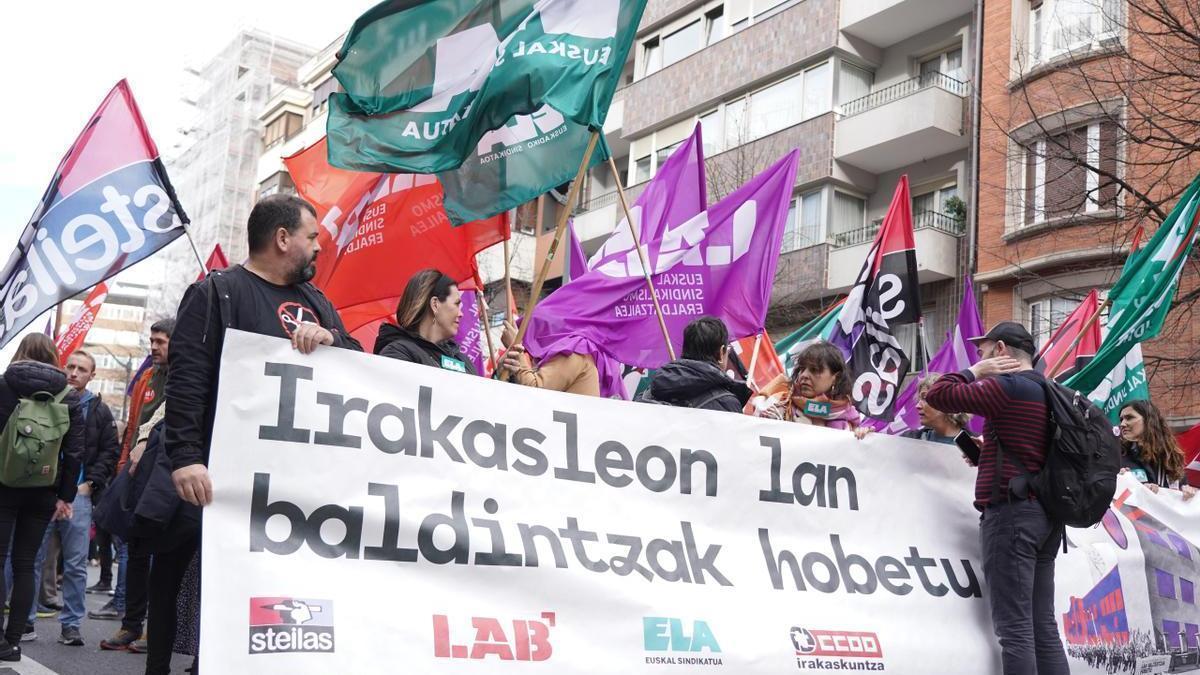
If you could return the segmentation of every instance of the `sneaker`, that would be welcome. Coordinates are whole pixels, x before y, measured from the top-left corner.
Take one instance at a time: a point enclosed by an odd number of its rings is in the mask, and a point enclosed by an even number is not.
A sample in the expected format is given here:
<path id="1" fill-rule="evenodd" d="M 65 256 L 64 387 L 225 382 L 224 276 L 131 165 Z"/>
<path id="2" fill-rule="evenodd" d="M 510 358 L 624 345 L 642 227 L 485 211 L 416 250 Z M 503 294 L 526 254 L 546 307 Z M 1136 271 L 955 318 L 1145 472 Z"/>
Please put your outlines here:
<path id="1" fill-rule="evenodd" d="M 86 593 L 92 594 L 107 593 L 113 590 L 111 583 L 106 583 L 98 581 L 97 583 L 86 588 Z"/>
<path id="2" fill-rule="evenodd" d="M 16 662 L 21 660 L 21 650 L 19 645 L 11 645 L 0 639 L 0 661 L 11 662 Z"/>
<path id="3" fill-rule="evenodd" d="M 110 601 L 101 608 L 97 610 L 89 610 L 87 613 L 88 618 L 102 620 L 119 620 L 123 618 L 124 614 L 124 610 L 118 610 L 114 605 L 113 601 Z"/>
<path id="4" fill-rule="evenodd" d="M 57 615 L 61 608 L 57 609 L 52 607 L 39 605 L 37 608 L 35 613 L 37 618 L 49 618 Z"/>
<path id="5" fill-rule="evenodd" d="M 84 646 L 84 641 L 78 627 L 70 626 L 63 626 L 61 632 L 59 643 L 69 646 Z"/>
<path id="6" fill-rule="evenodd" d="M 24 630 L 20 640 L 22 642 L 28 642 L 33 641 L 37 639 L 37 636 L 34 625 L 28 625 L 25 630 Z"/>
<path id="7" fill-rule="evenodd" d="M 131 644 L 138 640 L 139 636 L 138 632 L 128 630 L 122 627 L 116 633 L 113 637 L 104 639 L 99 643 L 100 649 L 114 651 L 124 651 L 128 650 Z"/>
<path id="8" fill-rule="evenodd" d="M 127 649 L 129 653 L 144 654 L 148 652 L 148 643 L 143 633 L 142 637 L 130 643 Z"/>

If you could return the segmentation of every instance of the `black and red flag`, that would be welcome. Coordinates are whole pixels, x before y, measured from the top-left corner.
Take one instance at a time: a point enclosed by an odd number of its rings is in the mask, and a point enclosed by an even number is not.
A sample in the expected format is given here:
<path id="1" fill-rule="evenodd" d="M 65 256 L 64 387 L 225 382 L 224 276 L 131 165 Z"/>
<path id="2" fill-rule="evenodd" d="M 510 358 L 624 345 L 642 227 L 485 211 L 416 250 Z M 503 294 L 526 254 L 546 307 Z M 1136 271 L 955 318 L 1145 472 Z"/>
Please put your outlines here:
<path id="1" fill-rule="evenodd" d="M 852 380 L 851 397 L 858 411 L 871 417 L 888 418 L 892 413 L 900 386 L 908 372 L 911 362 L 894 334 L 895 327 L 918 322 L 922 316 L 908 179 L 906 175 L 900 178 L 887 213 L 867 255 L 862 268 L 842 307 L 829 340 L 847 356 L 847 364 Z"/>
<path id="2" fill-rule="evenodd" d="M 126 82 L 122 80 L 110 91 L 60 163 L 0 277 L 0 347 L 44 311 L 144 259 L 185 232 L 186 217 L 171 187 L 164 167 Z"/>

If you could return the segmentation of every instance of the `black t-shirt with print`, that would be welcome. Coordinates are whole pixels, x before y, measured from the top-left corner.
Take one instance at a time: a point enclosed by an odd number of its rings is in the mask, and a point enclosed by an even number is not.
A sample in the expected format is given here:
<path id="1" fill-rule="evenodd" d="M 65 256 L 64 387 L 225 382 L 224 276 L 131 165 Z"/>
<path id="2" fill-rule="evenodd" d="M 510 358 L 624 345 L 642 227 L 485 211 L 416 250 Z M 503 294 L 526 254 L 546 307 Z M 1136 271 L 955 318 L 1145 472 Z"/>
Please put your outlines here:
<path id="1" fill-rule="evenodd" d="M 233 273 L 240 273 L 250 280 L 248 297 L 240 299 L 234 306 L 234 325 L 244 330 L 265 335 L 290 339 L 297 326 L 302 323 L 320 324 L 319 317 L 296 286 L 282 286 L 274 284 L 243 268 L 238 268 Z"/>

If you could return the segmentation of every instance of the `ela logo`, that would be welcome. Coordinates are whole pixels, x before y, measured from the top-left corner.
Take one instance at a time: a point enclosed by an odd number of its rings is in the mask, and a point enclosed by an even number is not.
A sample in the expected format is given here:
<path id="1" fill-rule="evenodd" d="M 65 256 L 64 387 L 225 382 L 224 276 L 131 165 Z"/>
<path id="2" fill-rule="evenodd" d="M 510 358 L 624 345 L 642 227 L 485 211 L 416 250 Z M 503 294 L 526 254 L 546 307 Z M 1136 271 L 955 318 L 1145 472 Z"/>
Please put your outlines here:
<path id="1" fill-rule="evenodd" d="M 690 631 L 685 630 L 685 622 L 679 618 L 656 617 L 643 617 L 644 646 L 646 651 L 697 652 L 707 651 L 720 654 L 721 649 L 712 631 L 705 620 L 695 620 L 691 622 Z"/>
<path id="2" fill-rule="evenodd" d="M 474 632 L 474 638 L 471 644 L 453 644 L 451 638 L 450 618 L 446 615 L 433 615 L 434 657 L 441 658 L 482 660 L 492 657 L 502 661 L 517 661 L 536 662 L 549 660 L 553 653 L 549 630 L 555 625 L 555 612 L 541 612 L 540 619 L 518 619 L 502 622 L 498 619 L 490 617 L 471 617 L 470 625 Z"/>
<path id="3" fill-rule="evenodd" d="M 249 654 L 258 654 L 297 652 L 334 653 L 333 604 L 331 600 L 284 597 L 251 597 L 250 602 L 249 629 Z"/>

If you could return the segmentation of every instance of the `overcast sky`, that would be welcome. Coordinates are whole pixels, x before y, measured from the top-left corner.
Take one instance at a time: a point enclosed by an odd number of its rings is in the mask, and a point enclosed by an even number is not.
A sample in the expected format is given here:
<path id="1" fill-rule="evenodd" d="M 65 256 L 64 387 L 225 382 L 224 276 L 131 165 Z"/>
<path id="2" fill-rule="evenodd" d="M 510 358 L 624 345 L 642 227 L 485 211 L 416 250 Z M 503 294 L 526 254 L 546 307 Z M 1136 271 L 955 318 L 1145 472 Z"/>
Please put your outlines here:
<path id="1" fill-rule="evenodd" d="M 122 78 L 128 79 L 150 131 L 163 155 L 179 140 L 177 129 L 188 125 L 194 114 L 179 98 L 195 80 L 184 74 L 184 67 L 199 66 L 212 57 L 243 28 L 255 28 L 320 49 L 349 28 L 355 18 L 375 4 L 374 0 L 209 0 L 199 3 L 141 0 L 44 0 L 25 3 L 5 2 L 0 10 L 0 62 L 5 66 L 3 102 L 0 106 L 0 267 L 8 260 L 16 241 L 49 182 L 58 163 L 107 92 Z M 147 260 L 119 277 L 149 283 L 158 266 Z M 6 363 L 16 339 L 0 355 L 0 364 Z M 47 321 L 43 316 L 29 327 L 40 331 Z"/>

